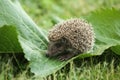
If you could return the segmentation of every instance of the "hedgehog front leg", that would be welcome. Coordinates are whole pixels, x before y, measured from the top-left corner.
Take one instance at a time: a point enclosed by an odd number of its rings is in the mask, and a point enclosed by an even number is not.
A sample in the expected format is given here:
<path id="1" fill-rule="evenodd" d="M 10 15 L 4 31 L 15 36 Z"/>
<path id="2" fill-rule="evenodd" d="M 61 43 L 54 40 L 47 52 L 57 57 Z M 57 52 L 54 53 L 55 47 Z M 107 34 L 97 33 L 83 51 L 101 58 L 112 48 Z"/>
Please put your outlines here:
<path id="1" fill-rule="evenodd" d="M 67 51 L 63 54 L 58 56 L 58 59 L 62 61 L 65 61 L 79 54 L 81 52 L 77 50 L 74 51 Z"/>
<path id="2" fill-rule="evenodd" d="M 63 55 L 58 56 L 58 59 L 62 61 L 65 61 L 73 57 L 75 55 L 72 53 L 68 53 Z"/>

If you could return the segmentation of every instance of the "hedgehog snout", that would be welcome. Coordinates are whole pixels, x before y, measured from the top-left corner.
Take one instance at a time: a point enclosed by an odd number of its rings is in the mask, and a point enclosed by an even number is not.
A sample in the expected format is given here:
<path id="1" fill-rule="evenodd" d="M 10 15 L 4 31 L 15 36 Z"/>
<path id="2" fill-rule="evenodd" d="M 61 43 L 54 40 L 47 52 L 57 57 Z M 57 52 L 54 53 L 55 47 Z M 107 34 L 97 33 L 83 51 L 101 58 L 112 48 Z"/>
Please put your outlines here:
<path id="1" fill-rule="evenodd" d="M 47 56 L 45 57 L 50 57 L 50 55 L 47 51 L 45 55 Z"/>
<path id="2" fill-rule="evenodd" d="M 45 57 L 53 57 L 54 55 L 54 53 L 53 52 L 48 50 L 45 55 L 47 56 Z"/>

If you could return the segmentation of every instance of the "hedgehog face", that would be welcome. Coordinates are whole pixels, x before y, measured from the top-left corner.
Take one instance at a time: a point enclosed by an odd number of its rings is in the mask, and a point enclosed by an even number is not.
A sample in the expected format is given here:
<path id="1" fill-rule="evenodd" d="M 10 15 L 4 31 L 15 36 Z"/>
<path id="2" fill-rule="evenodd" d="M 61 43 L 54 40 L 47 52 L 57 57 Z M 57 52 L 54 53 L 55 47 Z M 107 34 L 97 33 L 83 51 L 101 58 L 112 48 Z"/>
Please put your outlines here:
<path id="1" fill-rule="evenodd" d="M 48 50 L 46 54 L 46 56 L 51 57 L 58 56 L 60 54 L 64 53 L 64 51 L 65 51 L 67 47 L 66 42 L 65 40 L 61 39 L 62 40 L 53 41 L 55 42 L 51 41 L 50 42 L 48 48 Z"/>

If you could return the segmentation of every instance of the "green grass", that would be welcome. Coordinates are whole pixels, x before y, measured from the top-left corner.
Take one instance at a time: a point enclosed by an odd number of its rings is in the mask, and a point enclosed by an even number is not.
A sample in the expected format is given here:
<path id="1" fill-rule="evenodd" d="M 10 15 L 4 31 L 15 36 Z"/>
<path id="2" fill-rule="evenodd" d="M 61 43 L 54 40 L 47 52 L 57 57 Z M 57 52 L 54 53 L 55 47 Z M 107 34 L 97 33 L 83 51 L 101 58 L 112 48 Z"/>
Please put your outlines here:
<path id="1" fill-rule="evenodd" d="M 30 72 L 28 67 L 27 66 L 28 62 L 23 58 L 22 59 L 23 55 L 16 56 L 18 63 L 18 65 L 15 59 L 15 58 L 11 57 L 13 56 L 9 54 L 5 55 L 2 55 L 1 61 L 3 62 L 1 64 L 0 62 L 1 69 L 0 80 L 119 80 L 120 76 L 120 60 L 119 56 L 110 51 L 110 49 L 106 50 L 103 55 L 99 56 L 97 56 L 89 58 L 81 59 L 77 59 L 71 62 L 64 67 L 60 70 L 44 78 L 36 77 L 31 73 Z"/>
<path id="2" fill-rule="evenodd" d="M 7 54 L 0 54 L 0 80 L 119 80 L 120 78 L 120 56 L 119 56 L 115 54 L 109 49 L 105 51 L 103 55 L 99 56 L 82 59 L 77 59 L 71 62 L 65 66 L 65 67 L 58 71 L 44 78 L 37 77 L 30 73 L 30 70 L 28 66 L 29 62 L 24 58 L 24 54 L 13 54 L 15 53 Z M 86 15 L 90 12 L 98 8 L 105 7 L 113 7 L 120 8 L 119 0 L 97 0 L 99 1 L 93 0 L 88 0 L 90 1 L 84 0 L 63 0 L 59 1 L 51 0 L 29 0 L 31 1 L 25 0 L 20 0 L 22 4 L 23 7 L 27 12 L 39 26 L 45 28 L 43 29 L 48 29 L 50 28 L 56 23 L 62 19 L 65 19 L 73 17 L 81 17 L 82 15 Z M 71 5 L 73 5 L 72 8 L 71 10 Z M 48 6 L 48 5 L 52 5 L 53 6 Z"/>

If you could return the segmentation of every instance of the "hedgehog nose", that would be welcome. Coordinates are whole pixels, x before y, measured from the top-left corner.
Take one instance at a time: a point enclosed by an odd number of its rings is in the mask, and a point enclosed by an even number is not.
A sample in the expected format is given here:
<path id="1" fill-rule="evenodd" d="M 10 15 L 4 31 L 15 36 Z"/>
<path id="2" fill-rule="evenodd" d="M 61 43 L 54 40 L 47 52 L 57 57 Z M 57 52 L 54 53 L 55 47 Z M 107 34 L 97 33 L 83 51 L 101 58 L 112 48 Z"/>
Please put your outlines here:
<path id="1" fill-rule="evenodd" d="M 50 56 L 48 52 L 46 53 L 46 57 L 49 57 Z"/>

